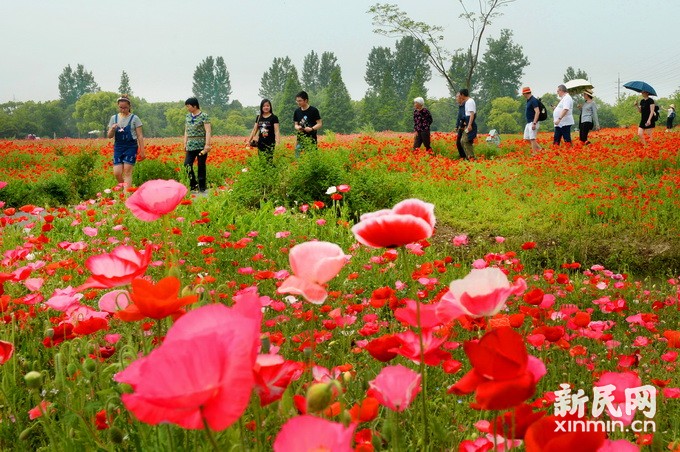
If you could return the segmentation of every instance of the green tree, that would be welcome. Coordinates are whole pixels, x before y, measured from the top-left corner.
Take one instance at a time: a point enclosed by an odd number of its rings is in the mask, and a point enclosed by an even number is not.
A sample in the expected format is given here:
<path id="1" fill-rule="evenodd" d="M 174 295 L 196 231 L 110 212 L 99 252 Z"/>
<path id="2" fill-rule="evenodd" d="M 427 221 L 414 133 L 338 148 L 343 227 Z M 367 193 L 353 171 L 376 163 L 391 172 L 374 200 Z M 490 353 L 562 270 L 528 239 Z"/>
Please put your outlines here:
<path id="1" fill-rule="evenodd" d="M 454 98 L 448 97 L 438 99 L 430 99 L 425 106 L 430 110 L 433 118 L 433 122 L 431 126 L 431 131 L 450 132 L 455 129 L 455 123 L 458 111 L 458 105 Z"/>
<path id="2" fill-rule="evenodd" d="M 354 124 L 354 111 L 350 95 L 342 78 L 340 67 L 337 67 L 331 72 L 328 86 L 323 90 L 322 97 L 323 101 L 321 110 L 323 121 L 324 129 L 340 133 L 348 133 L 352 131 Z"/>
<path id="3" fill-rule="evenodd" d="M 198 98 L 200 103 L 208 107 L 217 107 L 226 110 L 229 105 L 229 97 L 232 93 L 229 73 L 223 58 L 218 56 L 215 60 L 212 56 L 209 56 L 196 67 L 193 78 L 193 85 L 192 89 L 194 96 Z"/>
<path id="4" fill-rule="evenodd" d="M 516 97 L 519 90 L 524 72 L 524 68 L 530 64 L 520 45 L 512 43 L 512 31 L 503 28 L 498 39 L 488 38 L 487 43 L 487 49 L 479 66 L 479 81 L 480 86 L 478 98 L 483 102 L 488 102 L 492 99 L 499 97 Z"/>
<path id="5" fill-rule="evenodd" d="M 262 76 L 259 94 L 262 98 L 266 98 L 272 100 L 278 97 L 283 90 L 291 71 L 295 69 L 289 57 L 286 57 L 280 58 L 274 58 L 271 66 Z"/>
<path id="6" fill-rule="evenodd" d="M 101 91 L 102 92 L 84 94 L 76 103 L 73 116 L 76 120 L 78 132 L 84 136 L 88 131 L 95 130 L 100 130 L 106 133 L 109 120 L 112 113 L 116 111 L 116 101 L 118 97 L 117 93 Z"/>
<path id="7" fill-rule="evenodd" d="M 81 96 L 87 93 L 93 93 L 100 90 L 91 72 L 86 71 L 82 64 L 78 64 L 75 71 L 68 64 L 63 70 L 58 79 L 58 86 L 60 95 L 60 99 L 68 105 L 74 105 Z"/>
<path id="8" fill-rule="evenodd" d="M 570 65 L 566 70 L 563 79 L 563 84 L 571 80 L 578 79 L 583 79 L 588 80 L 588 74 L 584 70 L 580 69 L 575 69 Z"/>
<path id="9" fill-rule="evenodd" d="M 303 88 L 309 93 L 318 93 L 320 90 L 319 80 L 320 62 L 318 54 L 313 50 L 305 56 L 303 61 L 302 76 L 301 80 Z"/>
<path id="10" fill-rule="evenodd" d="M 516 133 L 522 129 L 522 116 L 520 109 L 523 103 L 511 97 L 498 97 L 491 100 L 491 108 L 486 122 L 489 129 L 495 129 L 502 133 Z"/>
<path id="11" fill-rule="evenodd" d="M 623 94 L 612 108 L 617 123 L 619 127 L 628 127 L 635 124 L 638 124 L 640 120 L 640 114 L 634 106 L 634 102 L 642 99 L 637 95 L 629 95 Z"/>
<path id="12" fill-rule="evenodd" d="M 128 75 L 126 71 L 122 71 L 120 82 L 118 89 L 119 94 L 127 94 L 128 96 L 132 96 L 133 94 L 132 89 L 130 85 L 130 80 Z"/>
<path id="13" fill-rule="evenodd" d="M 275 100 L 275 106 L 279 120 L 280 133 L 283 135 L 288 135 L 292 134 L 294 130 L 293 123 L 293 115 L 296 108 L 295 97 L 300 90 L 301 86 L 296 68 L 292 67 L 285 84 L 283 91 L 279 94 Z"/>
<path id="14" fill-rule="evenodd" d="M 457 91 L 461 88 L 466 86 L 469 69 L 468 65 L 469 61 L 467 54 L 462 51 L 455 51 L 451 57 L 451 65 L 448 70 L 448 77 L 451 82 L 449 85 L 449 90 L 451 97 L 455 98 Z M 472 79 L 470 81 L 470 88 L 468 88 L 470 92 L 477 92 L 477 74 L 474 74 Z"/>
<path id="15" fill-rule="evenodd" d="M 335 69 L 340 67 L 337 63 L 337 59 L 333 52 L 324 51 L 321 55 L 319 66 L 318 87 L 320 91 L 328 87 L 330 83 L 330 78 L 332 73 Z"/>
<path id="16" fill-rule="evenodd" d="M 392 74 L 394 66 L 394 57 L 391 50 L 386 47 L 373 47 L 370 52 L 367 60 L 365 77 L 364 78 L 369 87 L 374 93 L 377 93 L 385 76 Z"/>
<path id="17" fill-rule="evenodd" d="M 395 80 L 397 95 L 402 99 L 406 99 L 414 81 L 418 77 L 425 83 L 431 79 L 431 70 L 427 58 L 427 54 L 421 43 L 411 36 L 405 36 L 396 42 L 396 50 L 394 54 L 394 63 L 393 76 Z"/>
<path id="18" fill-rule="evenodd" d="M 443 47 L 443 28 L 416 21 L 412 19 L 395 5 L 377 3 L 367 11 L 373 15 L 374 32 L 387 36 L 410 36 L 416 39 L 426 51 L 428 59 L 436 71 L 446 80 L 451 92 L 457 91 L 461 85 L 456 85 L 450 77 L 450 66 L 448 62 L 452 53 Z M 466 66 L 468 70 L 465 86 L 469 91 L 472 87 L 472 80 L 477 64 L 482 40 L 486 29 L 491 23 L 493 19 L 499 16 L 502 7 L 514 2 L 514 0 L 479 0 L 475 2 L 471 0 L 458 0 L 463 10 L 459 17 L 466 21 L 471 31 L 471 38 L 470 43 L 465 53 L 467 60 Z M 480 12 L 475 12 L 466 6 L 466 1 L 478 6 Z"/>
<path id="19" fill-rule="evenodd" d="M 400 121 L 402 118 L 402 101 L 397 97 L 396 88 L 393 78 L 387 73 L 383 78 L 380 89 L 375 97 L 375 102 L 367 103 L 367 107 L 372 109 L 371 114 L 373 118 L 372 123 L 376 131 L 382 131 L 389 130 L 394 131 L 400 129 Z"/>
<path id="20" fill-rule="evenodd" d="M 187 113 L 186 108 L 178 106 L 172 107 L 165 110 L 166 125 L 164 129 L 164 136 L 182 136 L 184 133 L 185 122 L 185 118 Z"/>

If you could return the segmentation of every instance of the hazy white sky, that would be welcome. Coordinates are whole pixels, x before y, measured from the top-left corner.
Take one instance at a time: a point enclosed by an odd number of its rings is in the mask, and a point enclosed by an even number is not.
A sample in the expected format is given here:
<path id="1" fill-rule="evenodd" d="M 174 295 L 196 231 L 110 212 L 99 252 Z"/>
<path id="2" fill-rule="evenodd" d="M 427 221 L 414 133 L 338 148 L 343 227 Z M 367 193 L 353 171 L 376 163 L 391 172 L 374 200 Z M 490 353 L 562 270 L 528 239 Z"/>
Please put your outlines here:
<path id="1" fill-rule="evenodd" d="M 96 0 L 0 0 L 4 19 L 0 29 L 0 39 L 3 44 L 0 78 L 0 102 L 58 99 L 58 75 L 67 64 L 83 64 L 103 90 L 117 91 L 122 70 L 128 73 L 134 94 L 153 102 L 179 100 L 190 96 L 194 69 L 207 56 L 223 56 L 231 76 L 232 97 L 247 105 L 257 105 L 261 77 L 275 57 L 289 56 L 300 71 L 304 56 L 312 50 L 334 52 L 343 71 L 342 76 L 353 99 L 363 98 L 367 87 L 364 80 L 366 60 L 372 46 L 394 46 L 395 40 L 374 34 L 371 16 L 366 12 L 374 0 L 261 0 L 257 2 L 228 0 L 118 0 L 111 2 Z M 504 14 L 491 25 L 485 36 L 498 37 L 502 28 L 512 29 L 514 42 L 521 45 L 530 62 L 523 79 L 536 93 L 553 92 L 568 66 L 585 69 L 595 87 L 595 94 L 608 102 L 615 101 L 619 81 L 644 80 L 651 84 L 661 96 L 669 96 L 680 87 L 680 34 L 677 29 L 680 7 L 679 0 L 518 0 L 503 10 Z M 445 27 L 445 46 L 451 50 L 466 47 L 470 40 L 469 28 L 459 17 L 461 7 L 457 0 L 392 0 L 414 19 Z M 445 81 L 434 73 L 428 87 L 430 98 L 448 95 Z"/>

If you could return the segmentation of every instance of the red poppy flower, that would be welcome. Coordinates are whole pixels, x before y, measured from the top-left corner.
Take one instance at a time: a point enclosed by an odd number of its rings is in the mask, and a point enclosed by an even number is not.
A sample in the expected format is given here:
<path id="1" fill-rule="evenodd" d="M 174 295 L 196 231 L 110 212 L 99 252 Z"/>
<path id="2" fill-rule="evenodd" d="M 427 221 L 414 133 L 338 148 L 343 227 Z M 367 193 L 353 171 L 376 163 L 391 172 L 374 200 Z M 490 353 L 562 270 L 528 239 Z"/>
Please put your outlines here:
<path id="1" fill-rule="evenodd" d="M 575 451 L 584 452 L 597 452 L 605 442 L 607 434 L 604 431 L 582 432 L 563 432 L 557 427 L 560 423 L 570 420 L 568 416 L 545 416 L 530 425 L 527 430 L 524 436 L 525 446 L 527 452 L 571 452 Z"/>
<path id="2" fill-rule="evenodd" d="M 14 347 L 12 343 L 0 340 L 0 365 L 6 363 L 12 356 L 14 351 Z"/>
<path id="3" fill-rule="evenodd" d="M 392 350 L 402 345 L 400 339 L 393 335 L 385 335 L 368 342 L 364 348 L 376 359 L 382 362 L 388 362 L 394 358 L 399 354 Z"/>
<path id="4" fill-rule="evenodd" d="M 154 284 L 139 278 L 132 281 L 132 290 L 129 295 L 133 302 L 129 304 L 125 309 L 116 311 L 115 316 L 126 322 L 141 320 L 147 318 L 151 318 L 159 320 L 171 315 L 176 316 L 183 314 L 184 312 L 181 307 L 194 303 L 198 300 L 198 296 L 194 295 L 178 298 L 180 287 L 180 281 L 175 277 L 167 277 Z"/>
<path id="5" fill-rule="evenodd" d="M 502 327 L 486 333 L 480 341 L 468 341 L 464 343 L 464 350 L 473 366 L 471 370 L 456 383 L 449 388 L 448 393 L 465 394 L 475 391 L 475 402 L 470 405 L 474 409 L 497 410 L 512 408 L 530 398 L 535 392 L 536 383 L 545 373 L 545 367 L 540 360 L 527 354 L 526 347 L 521 335 L 517 334 L 511 327 Z"/>

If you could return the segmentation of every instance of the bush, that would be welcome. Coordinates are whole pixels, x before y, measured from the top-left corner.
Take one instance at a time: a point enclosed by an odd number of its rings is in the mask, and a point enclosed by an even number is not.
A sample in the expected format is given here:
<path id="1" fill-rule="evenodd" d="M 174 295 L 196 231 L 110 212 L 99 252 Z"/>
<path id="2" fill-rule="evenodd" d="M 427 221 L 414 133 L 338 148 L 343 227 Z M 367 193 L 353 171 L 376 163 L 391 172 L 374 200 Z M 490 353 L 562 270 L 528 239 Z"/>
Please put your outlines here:
<path id="1" fill-rule="evenodd" d="M 346 168 L 349 164 L 348 152 L 337 151 L 327 152 L 312 148 L 303 153 L 290 177 L 288 196 L 290 203 L 295 201 L 303 203 L 327 198 L 326 192 L 330 186 L 334 186 L 348 182 L 347 172 Z"/>
<path id="2" fill-rule="evenodd" d="M 96 197 L 97 194 L 105 185 L 103 178 L 96 173 L 103 165 L 102 159 L 96 150 L 92 150 L 83 152 L 72 157 L 68 157 L 64 166 L 66 171 L 66 176 L 72 187 L 72 191 L 76 194 L 79 199 L 88 199 Z"/>
<path id="3" fill-rule="evenodd" d="M 409 181 L 404 175 L 385 171 L 365 168 L 355 171 L 351 173 L 348 183 L 351 188 L 345 197 L 350 213 L 357 219 L 363 213 L 369 212 L 392 207 L 395 204 L 407 198 L 411 197 L 411 189 Z"/>
<path id="4" fill-rule="evenodd" d="M 161 179 L 168 180 L 172 179 L 175 180 L 179 180 L 179 175 L 175 169 L 175 166 L 168 163 L 165 163 L 158 160 L 144 160 L 135 164 L 135 168 L 133 174 L 133 185 L 138 186 L 149 180 Z"/>
<path id="5" fill-rule="evenodd" d="M 29 203 L 44 206 L 64 206 L 80 201 L 79 193 L 75 189 L 74 181 L 67 176 L 59 175 L 38 183 L 35 188 L 35 199 Z"/>
<path id="6" fill-rule="evenodd" d="M 233 200 L 242 205 L 249 208 L 259 208 L 261 203 L 269 201 L 273 203 L 280 204 L 284 203 L 285 195 L 285 184 L 282 184 L 282 173 L 278 167 L 269 164 L 263 159 L 258 156 L 254 156 L 249 159 L 246 166 L 247 170 L 241 173 L 233 186 L 231 194 Z"/>

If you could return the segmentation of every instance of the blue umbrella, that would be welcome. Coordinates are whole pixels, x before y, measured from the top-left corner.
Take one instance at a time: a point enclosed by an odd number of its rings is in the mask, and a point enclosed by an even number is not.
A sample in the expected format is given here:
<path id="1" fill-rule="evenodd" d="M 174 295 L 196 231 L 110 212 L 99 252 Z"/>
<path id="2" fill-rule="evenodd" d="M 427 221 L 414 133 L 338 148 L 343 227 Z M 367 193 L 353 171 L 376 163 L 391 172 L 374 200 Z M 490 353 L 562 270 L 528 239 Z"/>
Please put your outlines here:
<path id="1" fill-rule="evenodd" d="M 647 83 L 642 81 L 632 81 L 622 85 L 626 88 L 634 91 L 640 93 L 643 91 L 649 92 L 648 93 L 653 96 L 657 96 L 657 94 L 653 87 Z"/>

